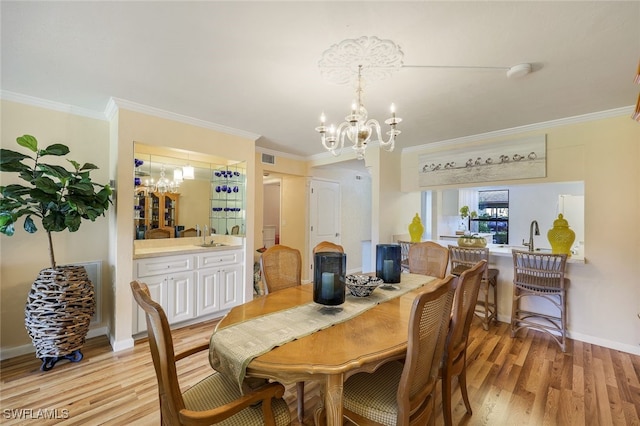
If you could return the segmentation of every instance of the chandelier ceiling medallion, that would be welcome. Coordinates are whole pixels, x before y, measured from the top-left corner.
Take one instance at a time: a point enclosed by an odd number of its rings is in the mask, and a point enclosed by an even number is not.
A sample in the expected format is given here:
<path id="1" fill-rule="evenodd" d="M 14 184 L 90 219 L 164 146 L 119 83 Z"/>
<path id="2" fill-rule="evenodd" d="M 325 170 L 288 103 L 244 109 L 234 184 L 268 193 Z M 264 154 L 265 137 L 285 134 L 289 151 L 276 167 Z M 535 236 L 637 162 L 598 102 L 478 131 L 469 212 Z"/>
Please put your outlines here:
<path id="1" fill-rule="evenodd" d="M 332 46 L 323 53 L 319 65 L 322 76 L 328 81 L 335 84 L 343 84 L 354 83 L 356 88 L 355 99 L 351 108 L 350 114 L 345 117 L 345 121 L 337 126 L 325 124 L 326 118 L 323 112 L 320 119 L 321 125 L 315 129 L 321 136 L 321 141 L 324 147 L 335 156 L 341 155 L 346 139 L 350 141 L 358 159 L 364 159 L 366 147 L 374 132 L 381 147 L 387 151 L 393 151 L 396 138 L 401 132 L 395 128 L 403 120 L 395 115 L 395 106 L 391 103 L 391 117 L 384 121 L 392 128 L 387 132 L 388 138 L 385 142 L 381 134 L 381 126 L 377 120 L 368 118 L 368 113 L 362 102 L 364 83 L 388 78 L 402 67 L 403 53 L 399 46 L 390 40 L 382 40 L 376 37 L 368 37 L 364 36 L 357 39 L 348 39 Z"/>

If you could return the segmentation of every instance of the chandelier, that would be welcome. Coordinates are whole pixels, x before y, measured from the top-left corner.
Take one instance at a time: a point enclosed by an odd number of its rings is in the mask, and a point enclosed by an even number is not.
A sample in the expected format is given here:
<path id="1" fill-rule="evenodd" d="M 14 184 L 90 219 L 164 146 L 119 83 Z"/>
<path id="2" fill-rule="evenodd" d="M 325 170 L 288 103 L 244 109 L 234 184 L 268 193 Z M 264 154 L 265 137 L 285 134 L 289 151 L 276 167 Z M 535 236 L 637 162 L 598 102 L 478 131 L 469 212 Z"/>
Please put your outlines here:
<path id="1" fill-rule="evenodd" d="M 160 176 L 157 182 L 152 179 L 145 181 L 146 193 L 155 192 L 161 194 L 163 194 L 167 192 L 172 193 L 177 193 L 181 180 L 174 171 L 174 180 L 170 181 L 165 174 L 165 165 L 161 164 Z"/>
<path id="2" fill-rule="evenodd" d="M 388 139 L 383 141 L 381 126 L 377 120 L 368 118 L 368 113 L 362 102 L 364 73 L 368 80 L 385 78 L 402 66 L 402 52 L 396 44 L 390 40 L 381 40 L 376 37 L 362 37 L 358 39 L 351 39 L 345 40 L 325 51 L 319 65 L 323 74 L 327 80 L 340 84 L 344 84 L 356 76 L 356 99 L 352 105 L 350 114 L 345 117 L 345 121 L 336 127 L 332 124 L 327 127 L 324 112 L 320 117 L 321 124 L 314 129 L 320 134 L 322 145 L 335 156 L 340 155 L 347 139 L 351 144 L 357 159 L 364 159 L 366 148 L 374 133 L 380 146 L 387 151 L 393 151 L 395 144 L 396 136 L 402 133 L 395 127 L 403 120 L 396 116 L 394 104 L 391 104 L 391 117 L 384 121 L 391 129 L 386 133 Z"/>

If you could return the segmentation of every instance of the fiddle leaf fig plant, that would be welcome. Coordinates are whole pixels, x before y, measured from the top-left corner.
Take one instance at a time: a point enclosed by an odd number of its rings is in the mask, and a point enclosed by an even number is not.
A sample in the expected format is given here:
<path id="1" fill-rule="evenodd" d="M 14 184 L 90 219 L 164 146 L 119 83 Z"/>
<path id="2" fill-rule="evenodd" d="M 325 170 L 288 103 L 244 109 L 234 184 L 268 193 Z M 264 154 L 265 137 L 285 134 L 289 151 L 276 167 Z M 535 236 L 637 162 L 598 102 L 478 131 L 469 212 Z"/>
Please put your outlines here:
<path id="1" fill-rule="evenodd" d="M 0 187 L 0 232 L 8 236 L 14 235 L 16 222 L 24 216 L 24 230 L 29 233 L 35 233 L 38 229 L 34 220 L 39 218 L 48 237 L 51 268 L 56 267 L 51 233 L 67 230 L 74 232 L 78 230 L 83 219 L 93 221 L 100 216 L 104 216 L 110 205 L 112 191 L 109 185 L 102 185 L 91 181 L 90 172 L 99 168 L 91 163 L 81 164 L 75 161 L 66 159 L 73 166 L 71 170 L 59 165 L 49 164 L 42 162 L 43 157 L 51 156 L 64 157 L 71 151 L 65 144 L 53 144 L 39 150 L 37 138 L 28 134 L 17 138 L 17 143 L 35 155 L 29 155 L 6 149 L 0 149 L 0 171 L 17 173 L 19 178 L 26 182 L 25 184 L 11 184 Z"/>

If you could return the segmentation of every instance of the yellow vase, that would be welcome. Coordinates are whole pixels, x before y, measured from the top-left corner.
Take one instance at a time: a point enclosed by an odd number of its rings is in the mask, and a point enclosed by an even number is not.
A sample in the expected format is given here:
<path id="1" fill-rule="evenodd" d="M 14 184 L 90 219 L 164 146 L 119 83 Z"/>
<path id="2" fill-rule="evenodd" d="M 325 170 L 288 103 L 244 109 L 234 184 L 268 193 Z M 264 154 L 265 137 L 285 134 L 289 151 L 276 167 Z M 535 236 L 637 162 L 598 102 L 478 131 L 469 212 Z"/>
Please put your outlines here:
<path id="1" fill-rule="evenodd" d="M 421 222 L 420 216 L 416 213 L 416 214 L 408 228 L 412 243 L 421 242 L 421 238 L 424 231 L 424 227 Z"/>
<path id="2" fill-rule="evenodd" d="M 568 220 L 564 219 L 563 214 L 559 214 L 557 219 L 553 223 L 553 228 L 548 231 L 547 236 L 552 248 L 552 254 L 566 254 L 571 256 L 571 248 L 575 238 L 575 232 L 569 228 Z"/>

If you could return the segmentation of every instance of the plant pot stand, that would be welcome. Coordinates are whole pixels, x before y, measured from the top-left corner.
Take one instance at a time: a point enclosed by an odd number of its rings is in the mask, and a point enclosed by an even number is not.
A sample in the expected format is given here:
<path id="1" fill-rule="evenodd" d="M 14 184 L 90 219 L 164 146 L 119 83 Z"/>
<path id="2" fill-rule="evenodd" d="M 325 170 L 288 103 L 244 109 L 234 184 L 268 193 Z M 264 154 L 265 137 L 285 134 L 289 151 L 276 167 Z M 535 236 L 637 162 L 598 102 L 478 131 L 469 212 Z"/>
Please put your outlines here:
<path id="1" fill-rule="evenodd" d="M 37 357 L 42 360 L 41 371 L 51 370 L 59 360 L 67 359 L 73 362 L 79 362 L 83 357 L 80 349 L 84 345 L 90 321 L 95 309 L 94 289 L 84 267 L 71 265 L 44 269 L 39 274 L 30 291 L 25 309 L 25 325 L 35 347 Z"/>

